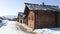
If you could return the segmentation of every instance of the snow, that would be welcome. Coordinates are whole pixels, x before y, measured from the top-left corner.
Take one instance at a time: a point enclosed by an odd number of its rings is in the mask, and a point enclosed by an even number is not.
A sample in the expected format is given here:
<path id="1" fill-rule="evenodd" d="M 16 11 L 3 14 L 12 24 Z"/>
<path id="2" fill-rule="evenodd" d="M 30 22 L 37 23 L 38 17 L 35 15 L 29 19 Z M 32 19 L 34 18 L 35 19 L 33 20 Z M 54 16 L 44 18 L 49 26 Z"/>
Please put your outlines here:
<path id="1" fill-rule="evenodd" d="M 45 28 L 41 29 L 36 29 L 33 31 L 37 34 L 60 34 L 60 28 Z"/>
<path id="2" fill-rule="evenodd" d="M 16 21 L 3 20 L 1 24 L 0 22 L 0 34 L 30 34 L 32 33 L 28 33 L 21 30 L 19 26 L 19 30 L 17 27 L 18 26 Z M 37 34 L 60 34 L 60 27 L 58 28 L 46 28 L 40 29 L 36 29 L 32 32 L 35 32 Z"/>
<path id="3" fill-rule="evenodd" d="M 0 34 L 30 34 L 22 31 L 23 30 L 18 30 L 17 27 L 17 22 L 15 21 L 3 20 L 2 25 L 0 25 L 1 26 L 0 29 Z"/>

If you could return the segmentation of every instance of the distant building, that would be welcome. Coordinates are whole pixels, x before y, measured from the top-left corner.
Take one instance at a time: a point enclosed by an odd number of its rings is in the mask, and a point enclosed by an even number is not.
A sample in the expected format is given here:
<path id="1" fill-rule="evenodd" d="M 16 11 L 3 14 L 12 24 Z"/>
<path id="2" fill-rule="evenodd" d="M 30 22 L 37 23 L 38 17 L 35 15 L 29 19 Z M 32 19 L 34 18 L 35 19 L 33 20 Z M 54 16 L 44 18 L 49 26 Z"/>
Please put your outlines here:
<path id="1" fill-rule="evenodd" d="M 25 23 L 24 21 L 24 23 L 28 25 L 30 28 L 34 29 L 43 28 L 47 28 L 56 27 L 60 26 L 60 8 L 58 6 L 46 5 L 43 3 L 39 5 L 40 4 L 37 4 L 25 3 L 25 8 L 24 13 L 26 16 L 24 18 Z"/>
<path id="2" fill-rule="evenodd" d="M 22 23 L 23 18 L 22 18 L 24 14 L 22 13 L 24 12 L 18 12 L 18 17 L 17 21 L 21 23 Z"/>

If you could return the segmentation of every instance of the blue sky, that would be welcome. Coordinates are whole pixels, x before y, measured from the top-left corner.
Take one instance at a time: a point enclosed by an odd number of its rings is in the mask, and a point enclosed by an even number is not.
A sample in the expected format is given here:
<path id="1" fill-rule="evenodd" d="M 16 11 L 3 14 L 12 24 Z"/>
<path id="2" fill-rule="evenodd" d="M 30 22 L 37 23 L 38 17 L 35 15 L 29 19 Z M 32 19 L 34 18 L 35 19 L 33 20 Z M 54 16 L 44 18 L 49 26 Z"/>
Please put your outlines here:
<path id="1" fill-rule="evenodd" d="M 9 15 L 17 15 L 19 11 L 20 12 L 23 12 L 24 10 L 24 5 L 25 7 L 24 3 L 33 3 L 38 4 L 42 4 L 43 1 L 46 5 L 53 5 L 60 6 L 60 0 L 0 0 L 0 16 Z"/>

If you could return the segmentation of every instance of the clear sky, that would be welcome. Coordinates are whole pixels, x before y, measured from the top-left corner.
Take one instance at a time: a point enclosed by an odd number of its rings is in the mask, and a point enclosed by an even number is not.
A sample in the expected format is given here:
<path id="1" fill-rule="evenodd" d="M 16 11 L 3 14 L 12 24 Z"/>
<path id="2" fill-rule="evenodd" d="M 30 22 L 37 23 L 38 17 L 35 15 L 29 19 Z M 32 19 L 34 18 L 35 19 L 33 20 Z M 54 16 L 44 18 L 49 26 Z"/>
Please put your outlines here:
<path id="1" fill-rule="evenodd" d="M 60 0 L 0 0 L 0 16 L 7 15 L 17 15 L 19 11 L 20 12 L 23 12 L 24 10 L 24 3 L 33 3 L 38 4 L 42 4 L 43 1 L 46 5 L 53 5 L 60 6 Z"/>

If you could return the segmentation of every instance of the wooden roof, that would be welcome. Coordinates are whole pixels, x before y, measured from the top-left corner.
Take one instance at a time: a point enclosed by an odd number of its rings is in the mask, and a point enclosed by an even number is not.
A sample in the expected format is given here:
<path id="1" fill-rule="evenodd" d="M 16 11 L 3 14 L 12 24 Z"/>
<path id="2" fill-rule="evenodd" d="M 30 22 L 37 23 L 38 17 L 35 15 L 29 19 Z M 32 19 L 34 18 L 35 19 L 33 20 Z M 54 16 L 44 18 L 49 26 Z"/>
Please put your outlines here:
<path id="1" fill-rule="evenodd" d="M 25 4 L 29 9 L 30 10 L 49 10 L 56 11 L 60 11 L 60 8 L 57 6 L 48 5 L 40 4 L 41 5 L 37 4 L 25 3 Z"/>

